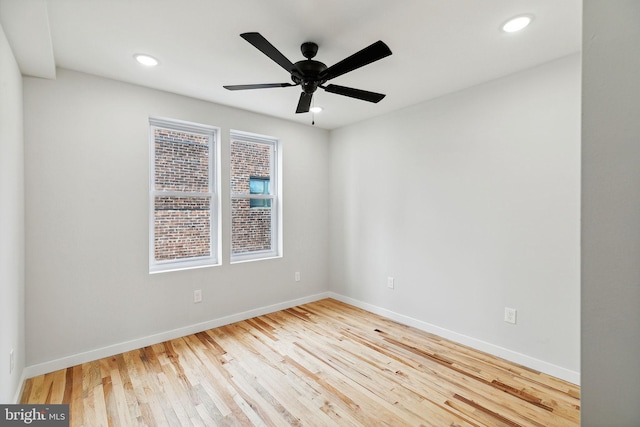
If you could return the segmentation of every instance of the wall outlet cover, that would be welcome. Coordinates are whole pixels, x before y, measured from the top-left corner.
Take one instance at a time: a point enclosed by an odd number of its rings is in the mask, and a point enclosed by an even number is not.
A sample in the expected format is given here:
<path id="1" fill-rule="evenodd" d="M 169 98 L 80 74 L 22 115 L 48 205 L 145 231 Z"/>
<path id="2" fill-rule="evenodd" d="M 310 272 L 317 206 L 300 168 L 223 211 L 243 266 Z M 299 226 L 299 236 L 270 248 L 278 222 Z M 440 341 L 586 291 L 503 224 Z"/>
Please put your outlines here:
<path id="1" fill-rule="evenodd" d="M 504 316 L 504 321 L 508 323 L 515 324 L 516 324 L 517 314 L 517 310 L 513 308 L 505 307 Z"/>

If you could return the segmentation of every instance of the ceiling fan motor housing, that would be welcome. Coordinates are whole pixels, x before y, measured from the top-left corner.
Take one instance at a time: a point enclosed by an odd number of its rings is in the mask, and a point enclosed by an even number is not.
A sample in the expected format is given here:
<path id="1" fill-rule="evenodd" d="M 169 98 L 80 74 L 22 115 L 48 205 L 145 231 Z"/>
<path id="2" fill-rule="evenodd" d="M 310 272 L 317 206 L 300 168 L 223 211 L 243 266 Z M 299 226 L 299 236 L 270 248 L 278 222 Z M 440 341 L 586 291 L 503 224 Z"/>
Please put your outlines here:
<path id="1" fill-rule="evenodd" d="M 296 84 L 300 84 L 302 86 L 302 90 L 306 93 L 311 94 L 315 92 L 318 86 L 324 84 L 327 80 L 320 78 L 321 73 L 325 71 L 327 67 L 324 63 L 310 59 L 306 60 L 299 61 L 294 64 L 295 69 L 292 73 L 292 79 Z"/>

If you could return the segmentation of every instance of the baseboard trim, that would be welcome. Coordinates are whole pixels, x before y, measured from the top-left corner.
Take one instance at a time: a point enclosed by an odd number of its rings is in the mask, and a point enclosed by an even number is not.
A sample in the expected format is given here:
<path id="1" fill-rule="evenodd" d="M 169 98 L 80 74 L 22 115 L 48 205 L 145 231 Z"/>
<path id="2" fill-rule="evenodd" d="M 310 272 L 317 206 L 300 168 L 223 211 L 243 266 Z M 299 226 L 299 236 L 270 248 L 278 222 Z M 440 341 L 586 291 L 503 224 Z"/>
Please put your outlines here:
<path id="1" fill-rule="evenodd" d="M 573 384 L 580 385 L 580 373 L 575 371 L 558 366 L 484 341 L 474 338 L 416 319 L 367 303 L 339 294 L 333 292 L 329 292 L 329 297 L 365 310 L 388 318 L 398 322 L 439 336 L 501 358 L 569 382 Z"/>
<path id="2" fill-rule="evenodd" d="M 329 297 L 329 292 L 324 292 L 271 305 L 265 306 L 191 325 L 144 337 L 112 345 L 65 357 L 25 367 L 23 374 L 22 385 L 25 379 L 40 375 L 107 357 L 174 339 L 244 320 L 327 298 Z"/>

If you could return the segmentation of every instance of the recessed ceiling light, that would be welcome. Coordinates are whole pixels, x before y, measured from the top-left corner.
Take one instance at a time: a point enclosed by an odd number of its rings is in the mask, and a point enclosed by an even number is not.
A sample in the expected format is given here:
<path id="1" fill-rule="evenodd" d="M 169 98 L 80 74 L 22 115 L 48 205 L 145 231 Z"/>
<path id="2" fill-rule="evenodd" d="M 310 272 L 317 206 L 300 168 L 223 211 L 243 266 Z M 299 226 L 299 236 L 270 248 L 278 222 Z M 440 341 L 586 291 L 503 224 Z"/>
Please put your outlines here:
<path id="1" fill-rule="evenodd" d="M 157 66 L 159 62 L 157 59 L 151 56 L 144 54 L 135 54 L 134 57 L 140 64 L 150 67 Z"/>
<path id="2" fill-rule="evenodd" d="M 313 113 L 319 113 L 324 110 L 322 109 L 324 108 L 317 106 L 313 106 L 315 107 L 311 107 L 309 111 Z"/>
<path id="3" fill-rule="evenodd" d="M 505 23 L 502 27 L 502 31 L 509 33 L 520 31 L 529 25 L 533 19 L 531 15 L 523 15 L 511 19 Z"/>

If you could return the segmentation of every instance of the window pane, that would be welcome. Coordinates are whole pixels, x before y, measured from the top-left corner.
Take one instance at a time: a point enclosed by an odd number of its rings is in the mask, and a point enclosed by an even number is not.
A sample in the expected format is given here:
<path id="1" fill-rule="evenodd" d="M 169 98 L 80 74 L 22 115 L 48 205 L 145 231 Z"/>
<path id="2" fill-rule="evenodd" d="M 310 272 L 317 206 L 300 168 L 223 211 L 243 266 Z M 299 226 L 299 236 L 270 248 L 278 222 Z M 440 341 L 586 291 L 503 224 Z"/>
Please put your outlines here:
<path id="1" fill-rule="evenodd" d="M 233 141 L 231 145 L 231 190 L 232 194 L 268 194 L 268 183 L 266 186 L 267 193 L 264 192 L 265 187 L 264 183 L 259 183 L 260 180 L 267 181 L 271 178 L 272 150 L 272 145 L 241 141 Z M 260 186 L 261 191 L 257 191 L 254 193 L 251 189 L 251 185 Z"/>
<path id="2" fill-rule="evenodd" d="M 211 256 L 211 220 L 210 197 L 156 197 L 154 205 L 154 215 L 155 257 L 156 261 L 164 261 L 205 256 Z"/>
<path id="3" fill-rule="evenodd" d="M 209 135 L 196 134 L 187 132 L 156 128 L 154 132 L 155 148 L 155 191 L 184 191 L 205 192 L 209 191 Z"/>
<path id="4" fill-rule="evenodd" d="M 271 211 L 270 204 L 271 200 L 245 199 L 232 199 L 232 254 L 235 255 L 257 251 L 272 250 L 271 234 Z M 268 202 L 268 206 L 263 209 L 251 209 L 251 200 L 255 200 L 259 202 Z"/>

